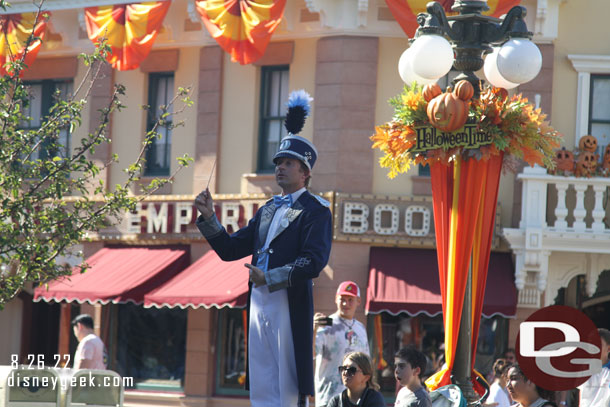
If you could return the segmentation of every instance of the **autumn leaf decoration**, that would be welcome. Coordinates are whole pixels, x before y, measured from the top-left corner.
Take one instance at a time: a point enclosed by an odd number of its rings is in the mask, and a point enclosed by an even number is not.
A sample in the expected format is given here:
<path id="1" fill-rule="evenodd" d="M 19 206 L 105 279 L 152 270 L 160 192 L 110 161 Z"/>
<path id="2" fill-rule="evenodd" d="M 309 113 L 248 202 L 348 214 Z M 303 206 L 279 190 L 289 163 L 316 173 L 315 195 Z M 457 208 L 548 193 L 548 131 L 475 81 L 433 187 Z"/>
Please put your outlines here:
<path id="1" fill-rule="evenodd" d="M 392 121 L 376 127 L 375 132 L 370 138 L 373 142 L 372 148 L 379 148 L 384 155 L 380 159 L 380 166 L 389 170 L 388 177 L 393 178 L 400 173 L 406 172 L 415 164 L 432 164 L 436 162 L 447 162 L 457 153 L 467 159 L 487 160 L 491 156 L 504 152 L 505 156 L 511 156 L 523 160 L 531 166 L 536 164 L 549 168 L 554 168 L 554 149 L 559 148 L 562 135 L 550 126 L 541 110 L 537 109 L 520 94 L 509 97 L 505 89 L 489 87 L 482 88 L 480 98 L 470 102 L 467 124 L 476 124 L 477 130 L 491 134 L 493 143 L 474 149 L 467 149 L 460 147 L 445 149 L 440 148 L 427 151 L 412 151 L 416 144 L 416 126 L 430 126 L 426 112 L 428 104 L 422 95 L 422 88 L 415 85 L 405 87 L 402 93 L 389 101 L 394 110 L 394 116 Z"/>

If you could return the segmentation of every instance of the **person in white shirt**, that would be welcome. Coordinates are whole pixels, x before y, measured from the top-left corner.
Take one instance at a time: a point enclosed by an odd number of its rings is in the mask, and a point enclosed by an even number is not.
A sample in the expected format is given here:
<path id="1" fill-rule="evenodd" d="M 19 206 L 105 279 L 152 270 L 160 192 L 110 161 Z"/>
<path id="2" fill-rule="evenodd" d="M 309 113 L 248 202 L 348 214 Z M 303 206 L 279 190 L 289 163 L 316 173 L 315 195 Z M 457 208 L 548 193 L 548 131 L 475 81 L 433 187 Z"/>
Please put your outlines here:
<path id="1" fill-rule="evenodd" d="M 344 281 L 339 286 L 336 293 L 335 300 L 337 311 L 328 317 L 322 313 L 314 314 L 315 348 L 315 403 L 316 407 L 326 406 L 335 395 L 340 394 L 345 389 L 338 368 L 341 364 L 345 355 L 350 352 L 361 352 L 369 356 L 369 349 L 366 329 L 363 324 L 354 318 L 357 309 L 361 302 L 360 289 L 356 283 L 351 281 Z"/>
<path id="2" fill-rule="evenodd" d="M 594 374 L 584 383 L 578 387 L 580 394 L 580 400 L 579 405 L 589 407 L 610 407 L 610 370 L 608 367 L 610 348 L 610 331 L 601 327 L 598 331 L 601 338 L 601 361 L 603 366 L 600 372 Z"/>
<path id="3" fill-rule="evenodd" d="M 487 403 L 497 403 L 497 407 L 509 407 L 512 403 L 507 388 L 506 388 L 508 381 L 507 371 L 513 365 L 504 358 L 500 358 L 495 361 L 492 369 L 494 374 L 494 381 L 490 387 L 489 396 L 487 399 Z"/>
<path id="4" fill-rule="evenodd" d="M 106 354 L 105 347 L 101 339 L 94 334 L 94 326 L 92 317 L 87 314 L 81 314 L 72 320 L 73 332 L 79 342 L 75 353 L 73 369 L 91 369 L 102 370 L 106 369 Z"/>

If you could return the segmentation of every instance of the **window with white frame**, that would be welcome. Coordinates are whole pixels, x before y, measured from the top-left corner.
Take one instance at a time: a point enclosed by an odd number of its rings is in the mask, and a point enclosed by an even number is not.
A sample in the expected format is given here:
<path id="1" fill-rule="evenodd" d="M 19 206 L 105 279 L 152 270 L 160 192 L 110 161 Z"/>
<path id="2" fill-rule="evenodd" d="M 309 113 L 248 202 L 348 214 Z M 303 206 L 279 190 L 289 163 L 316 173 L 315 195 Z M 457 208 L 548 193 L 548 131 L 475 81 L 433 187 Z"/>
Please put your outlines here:
<path id="1" fill-rule="evenodd" d="M 116 327 L 111 328 L 112 336 L 108 345 L 110 360 L 109 368 L 116 371 L 124 377 L 132 377 L 133 385 L 136 389 L 154 391 L 183 391 L 186 361 L 187 310 L 176 308 L 145 308 L 140 305 L 128 303 L 113 305 L 113 312 L 116 317 L 112 322 Z"/>
<path id="2" fill-rule="evenodd" d="M 605 148 L 610 142 L 610 74 L 605 75 L 591 75 L 590 84 L 590 91 L 589 116 L 588 125 L 589 129 L 588 133 L 596 137 L 598 144 L 598 152 L 601 158 Z"/>
<path id="3" fill-rule="evenodd" d="M 567 56 L 573 67 L 578 73 L 578 85 L 576 105 L 575 147 L 578 147 L 580 138 L 588 134 L 595 136 L 598 141 L 598 151 L 601 155 L 606 145 L 610 144 L 610 55 L 584 55 L 572 54 Z"/>
<path id="4" fill-rule="evenodd" d="M 216 384 L 215 393 L 221 395 L 245 396 L 248 392 L 244 390 L 244 384 L 246 372 L 246 355 L 247 315 L 246 310 L 241 308 L 223 308 L 218 311 L 218 321 L 216 335 L 217 346 L 216 357 Z"/>
<path id="5" fill-rule="evenodd" d="M 278 151 L 281 139 L 288 135 L 283 124 L 287 112 L 286 104 L 288 97 L 288 90 L 289 70 L 288 66 L 270 66 L 261 68 L 261 89 L 259 131 L 259 144 L 257 172 L 261 173 L 274 171 L 274 165 L 272 161 L 274 155 Z"/>
<path id="6" fill-rule="evenodd" d="M 28 130 L 36 130 L 40 128 L 45 118 L 49 113 L 52 106 L 56 104 L 59 100 L 66 100 L 72 92 L 72 80 L 63 80 L 48 80 L 25 82 L 29 96 L 29 103 L 23 107 L 23 111 L 24 115 L 27 119 L 22 122 L 20 128 Z M 38 159 L 44 160 L 48 158 L 58 156 L 64 158 L 69 156 L 70 150 L 70 139 L 69 128 L 66 127 L 60 130 L 57 140 L 43 140 L 33 153 L 30 155 L 29 160 L 34 161 Z M 36 143 L 40 140 L 33 140 L 32 142 Z"/>
<path id="7" fill-rule="evenodd" d="M 150 107 L 148 111 L 147 119 L 147 131 L 151 131 L 161 116 L 166 112 L 171 113 L 171 109 L 170 104 L 174 94 L 174 73 L 153 73 L 149 75 L 149 92 L 148 103 Z M 158 125 L 155 131 L 162 136 L 159 138 L 155 138 L 152 144 L 148 146 L 146 153 L 146 158 L 145 175 L 152 176 L 166 176 L 170 174 L 171 154 L 171 121 L 166 121 L 165 125 Z"/>

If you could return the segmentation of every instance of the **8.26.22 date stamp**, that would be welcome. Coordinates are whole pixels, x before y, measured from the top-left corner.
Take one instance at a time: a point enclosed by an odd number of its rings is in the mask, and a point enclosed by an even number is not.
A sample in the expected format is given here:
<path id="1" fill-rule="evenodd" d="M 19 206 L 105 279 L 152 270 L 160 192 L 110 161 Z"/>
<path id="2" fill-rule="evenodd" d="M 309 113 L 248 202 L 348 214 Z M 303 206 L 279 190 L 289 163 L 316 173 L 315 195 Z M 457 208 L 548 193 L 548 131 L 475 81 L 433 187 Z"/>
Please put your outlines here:
<path id="1" fill-rule="evenodd" d="M 45 367 L 49 367 L 57 369 L 62 368 L 69 368 L 71 359 L 69 354 L 54 354 L 52 360 L 49 361 L 45 360 L 45 354 L 27 354 L 24 363 L 19 364 L 19 355 L 15 354 L 11 354 L 11 368 L 17 368 L 21 365 L 28 369 L 44 369 Z"/>

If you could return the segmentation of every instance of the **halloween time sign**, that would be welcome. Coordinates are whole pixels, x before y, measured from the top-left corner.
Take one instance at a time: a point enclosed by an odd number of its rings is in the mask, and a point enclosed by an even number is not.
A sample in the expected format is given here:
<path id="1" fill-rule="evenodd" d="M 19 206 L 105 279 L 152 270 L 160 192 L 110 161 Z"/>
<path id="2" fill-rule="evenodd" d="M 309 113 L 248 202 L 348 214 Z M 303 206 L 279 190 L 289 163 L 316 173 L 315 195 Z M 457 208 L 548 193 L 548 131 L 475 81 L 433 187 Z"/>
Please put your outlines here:
<path id="1" fill-rule="evenodd" d="M 414 129 L 416 133 L 416 143 L 412 151 L 419 152 L 435 149 L 441 149 L 446 150 L 457 147 L 462 147 L 468 149 L 472 149 L 491 144 L 493 142 L 491 134 L 483 131 L 477 130 L 478 125 L 474 124 L 471 125 L 467 124 L 456 131 L 450 132 L 441 131 L 434 127 L 430 126 L 415 126 Z"/>

